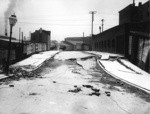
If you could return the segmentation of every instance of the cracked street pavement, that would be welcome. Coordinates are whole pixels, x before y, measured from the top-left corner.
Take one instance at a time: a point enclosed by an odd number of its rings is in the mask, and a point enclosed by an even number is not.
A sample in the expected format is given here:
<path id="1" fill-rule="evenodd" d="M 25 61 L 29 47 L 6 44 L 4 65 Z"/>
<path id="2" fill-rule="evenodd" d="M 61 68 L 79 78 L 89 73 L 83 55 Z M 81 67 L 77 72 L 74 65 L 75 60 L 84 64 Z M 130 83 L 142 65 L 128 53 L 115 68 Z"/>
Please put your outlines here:
<path id="1" fill-rule="evenodd" d="M 32 73 L 35 73 L 36 77 L 28 77 L 16 79 L 8 79 L 0 82 L 0 114 L 59 114 L 57 113 L 64 114 L 110 114 L 108 113 L 115 114 L 148 114 L 150 109 L 150 100 L 142 97 L 136 91 L 132 91 L 126 88 L 126 84 L 123 85 L 116 83 L 118 81 L 107 74 L 100 68 L 96 62 L 96 57 L 90 54 L 85 53 L 81 52 L 60 52 L 52 58 L 46 62 L 39 68 Z M 72 55 L 69 59 L 68 55 Z"/>

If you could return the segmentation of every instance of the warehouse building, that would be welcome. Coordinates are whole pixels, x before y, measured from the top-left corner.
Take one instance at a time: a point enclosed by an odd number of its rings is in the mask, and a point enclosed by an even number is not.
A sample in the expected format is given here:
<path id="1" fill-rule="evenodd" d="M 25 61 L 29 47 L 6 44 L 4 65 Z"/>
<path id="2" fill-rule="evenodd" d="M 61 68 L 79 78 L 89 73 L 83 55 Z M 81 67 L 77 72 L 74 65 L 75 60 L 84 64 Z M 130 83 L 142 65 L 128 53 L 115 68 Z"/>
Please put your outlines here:
<path id="1" fill-rule="evenodd" d="M 150 72 L 149 60 L 150 48 L 150 8 L 149 1 L 147 1 L 147 2 L 143 4 L 141 3 L 137 6 L 136 7 L 134 3 L 129 5 L 125 8 L 120 11 L 119 12 L 119 25 L 105 31 L 99 34 L 95 35 L 93 35 L 92 44 L 92 50 L 100 51 L 105 52 L 115 53 L 122 54 L 127 58 L 133 63 L 137 65 L 148 72 Z"/>

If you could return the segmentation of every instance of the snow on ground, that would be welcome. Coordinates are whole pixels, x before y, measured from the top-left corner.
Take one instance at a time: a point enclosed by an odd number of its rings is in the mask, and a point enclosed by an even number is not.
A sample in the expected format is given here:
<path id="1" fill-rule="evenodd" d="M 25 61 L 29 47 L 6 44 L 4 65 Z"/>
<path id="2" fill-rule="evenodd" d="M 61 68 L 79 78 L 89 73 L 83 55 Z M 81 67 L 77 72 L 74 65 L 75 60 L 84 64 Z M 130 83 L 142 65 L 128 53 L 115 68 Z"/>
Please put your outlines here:
<path id="1" fill-rule="evenodd" d="M 104 60 L 99 60 L 102 65 L 104 68 L 105 69 L 110 73 L 119 78 L 123 80 L 131 83 L 135 85 L 145 89 L 149 91 L 150 93 L 150 74 L 147 73 L 138 68 L 134 65 L 128 61 L 126 60 L 121 59 L 121 60 L 125 65 L 126 66 L 123 65 L 121 64 L 117 61 L 112 61 L 106 60 L 108 61 Z M 126 67 L 124 67 L 127 66 L 131 68 L 132 69 L 130 69 Z"/>
<path id="2" fill-rule="evenodd" d="M 42 75 L 41 73 L 42 78 L 37 78 L 30 80 L 23 79 L 18 81 L 14 81 L 8 84 L 15 86 L 10 88 L 9 85 L 1 85 L 0 90 L 0 113 L 3 114 L 59 114 L 109 114 L 111 111 L 111 114 L 148 114 L 149 108 L 149 103 L 146 102 L 133 94 L 126 93 L 125 91 L 114 91 L 103 88 L 107 86 L 99 82 L 99 78 L 96 76 L 97 82 L 90 82 L 93 80 L 93 76 L 91 74 L 94 72 L 89 72 L 89 69 L 92 69 L 96 64 L 96 60 L 92 59 L 81 60 L 77 60 L 78 65 L 73 62 L 70 64 L 62 64 L 49 72 L 50 68 L 46 68 L 48 72 L 44 71 Z M 90 88 L 82 87 L 86 84 L 91 85 L 95 88 L 100 89 L 100 96 L 96 96 L 94 95 L 90 96 L 89 94 L 94 91 Z M 81 91 L 76 93 L 72 92 L 68 92 L 75 89 L 75 85 L 81 89 Z M 111 96 L 108 97 L 105 93 L 105 91 L 111 91 Z M 82 74 L 81 70 L 85 70 L 86 73 Z M 87 75 L 91 75 L 91 77 L 87 79 Z M 62 58 L 65 56 L 62 53 Z M 80 66 L 81 64 L 84 69 Z M 73 57 L 76 58 L 76 56 Z"/>
<path id="3" fill-rule="evenodd" d="M 82 58 L 90 56 L 93 56 L 91 54 L 87 54 L 83 53 L 80 51 L 63 51 L 63 52 L 55 56 L 55 59 L 62 60 L 71 59 L 76 58 L 79 59 L 77 58 Z"/>
<path id="4" fill-rule="evenodd" d="M 32 56 L 26 59 L 11 66 L 11 68 L 16 67 L 22 67 L 24 70 L 31 71 L 37 68 L 45 61 L 51 58 L 54 54 L 58 53 L 58 51 L 45 51 L 47 52 L 43 52 L 36 54 L 32 55 Z"/>
<path id="5" fill-rule="evenodd" d="M 123 55 L 119 54 L 110 53 L 104 52 L 90 51 L 85 51 L 89 53 L 98 55 L 101 59 L 109 59 L 110 56 L 115 57 L 125 57 Z"/>
<path id="6" fill-rule="evenodd" d="M 87 54 L 90 53 L 95 54 L 101 57 L 101 59 L 100 61 L 103 65 L 107 71 L 116 76 L 124 80 L 139 86 L 148 90 L 150 90 L 150 84 L 149 86 L 150 78 L 149 74 L 138 68 L 128 61 L 123 59 L 120 59 L 122 63 L 123 63 L 127 66 L 132 68 L 130 69 L 129 69 L 124 66 L 116 61 L 112 61 L 106 60 L 108 61 L 103 61 L 103 59 L 109 59 L 110 56 L 120 57 L 124 57 L 121 55 L 109 53 L 100 52 L 92 51 L 87 51 L 88 53 L 84 53 L 79 51 L 64 51 L 55 56 L 55 59 L 61 60 L 72 59 L 77 59 L 77 63 L 81 65 L 82 65 L 83 68 L 87 70 L 95 67 L 95 64 L 92 59 L 88 59 L 88 62 L 84 61 L 81 61 L 81 58 L 89 57 L 93 55 L 89 54 Z M 51 57 L 59 51 L 48 51 L 46 52 L 42 52 L 38 54 L 35 54 L 28 58 L 11 66 L 12 67 L 21 67 L 26 70 L 29 71 L 31 71 L 39 67 L 43 62 Z M 5 75 L 0 75 L 0 77 L 5 77 Z M 134 70 L 131 70 L 132 69 Z M 137 72 L 134 72 L 135 71 Z M 137 74 L 138 73 L 140 74 Z"/>
<path id="7" fill-rule="evenodd" d="M 0 79 L 6 78 L 9 77 L 4 74 L 0 74 Z"/>
<path id="8" fill-rule="evenodd" d="M 138 67 L 133 64 L 127 60 L 125 59 L 121 59 L 121 63 L 122 62 L 127 66 L 131 67 L 133 70 L 138 72 L 142 74 L 143 75 L 150 77 L 150 74 L 149 74 Z"/>
<path id="9" fill-rule="evenodd" d="M 112 57 L 123 57 L 123 55 L 117 54 L 108 53 L 92 51 L 86 51 L 89 53 L 95 54 L 99 56 L 100 56 L 100 60 L 99 60 L 102 65 L 101 67 L 105 67 L 103 68 L 114 76 L 118 78 L 123 80 L 124 81 L 129 82 L 131 84 L 138 86 L 138 87 L 146 89 L 146 91 L 150 92 L 150 74 L 149 74 L 146 72 L 137 67 L 127 60 L 120 58 L 120 61 L 124 64 L 122 64 L 117 61 L 110 61 L 109 59 L 110 55 Z"/>
<path id="10" fill-rule="evenodd" d="M 81 65 L 82 65 L 82 67 L 86 70 L 92 69 L 96 67 L 96 63 L 94 58 L 90 58 L 92 59 L 83 60 L 85 61 L 81 60 L 78 60 L 77 63 Z"/>

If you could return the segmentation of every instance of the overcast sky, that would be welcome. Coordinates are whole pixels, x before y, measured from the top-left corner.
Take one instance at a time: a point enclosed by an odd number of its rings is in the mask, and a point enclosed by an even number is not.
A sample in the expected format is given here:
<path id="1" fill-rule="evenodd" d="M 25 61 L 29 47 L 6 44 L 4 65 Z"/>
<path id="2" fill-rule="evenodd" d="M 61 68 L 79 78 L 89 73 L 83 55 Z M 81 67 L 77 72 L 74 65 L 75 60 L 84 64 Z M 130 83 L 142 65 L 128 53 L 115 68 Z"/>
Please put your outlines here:
<path id="1" fill-rule="evenodd" d="M 38 29 L 42 28 L 44 29 L 52 32 L 51 37 L 52 40 L 56 40 L 60 41 L 67 37 L 75 37 L 82 36 L 84 31 L 85 36 L 89 36 L 91 33 L 91 14 L 89 14 L 89 11 L 98 11 L 95 15 L 94 24 L 94 34 L 98 34 L 99 32 L 99 26 L 101 26 L 101 19 L 104 19 L 104 30 L 108 29 L 114 26 L 118 25 L 119 21 L 118 19 L 119 19 L 118 11 L 122 9 L 133 2 L 133 0 L 0 0 L 0 35 L 4 35 L 5 25 L 4 16 L 5 18 L 5 12 L 7 12 L 8 7 L 11 6 L 11 10 L 9 11 L 9 15 L 15 12 L 16 15 L 18 20 L 16 24 L 13 29 L 13 36 L 17 38 L 19 37 L 19 27 L 21 27 L 21 29 L 26 37 L 29 37 L 29 32 L 33 32 Z M 139 1 L 140 2 L 144 3 L 149 0 L 135 0 L 137 6 Z M 9 29 L 9 25 L 7 28 Z"/>

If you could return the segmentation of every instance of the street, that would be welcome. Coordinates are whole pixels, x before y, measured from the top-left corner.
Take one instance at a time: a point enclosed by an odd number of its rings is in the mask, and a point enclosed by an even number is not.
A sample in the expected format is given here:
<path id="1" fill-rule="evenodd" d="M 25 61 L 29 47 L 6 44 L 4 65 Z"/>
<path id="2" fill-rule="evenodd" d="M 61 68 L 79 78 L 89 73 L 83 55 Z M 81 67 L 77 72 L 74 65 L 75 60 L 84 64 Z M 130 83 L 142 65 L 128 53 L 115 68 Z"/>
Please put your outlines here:
<path id="1" fill-rule="evenodd" d="M 119 81 L 103 71 L 101 67 L 97 63 L 97 58 L 95 55 L 85 52 L 78 51 L 72 52 L 63 51 L 56 54 L 48 60 L 42 65 L 37 69 L 31 72 L 35 75 L 33 76 L 23 76 L 5 79 L 0 82 L 0 114 L 111 114 L 149 114 L 150 108 L 150 99 L 147 93 L 143 94 L 134 88 L 129 85 Z"/>

